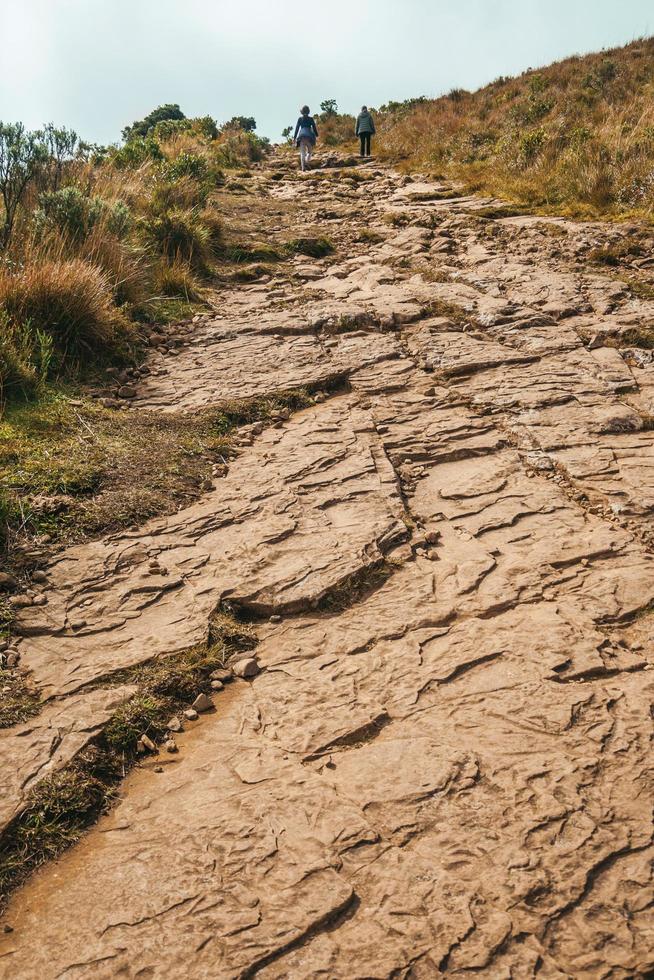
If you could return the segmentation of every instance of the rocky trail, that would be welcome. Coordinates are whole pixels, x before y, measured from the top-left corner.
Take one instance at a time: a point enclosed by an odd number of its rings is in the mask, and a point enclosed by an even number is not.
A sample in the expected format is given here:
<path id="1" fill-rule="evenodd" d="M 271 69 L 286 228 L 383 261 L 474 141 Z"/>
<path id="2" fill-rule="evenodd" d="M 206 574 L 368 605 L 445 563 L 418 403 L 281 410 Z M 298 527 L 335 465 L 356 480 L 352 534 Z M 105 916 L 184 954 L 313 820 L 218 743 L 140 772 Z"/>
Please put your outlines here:
<path id="1" fill-rule="evenodd" d="M 15 978 L 423 978 L 470 975 L 492 978 L 628 978 L 653 975 L 654 945 L 651 737 L 654 669 L 654 424 L 653 299 L 647 298 L 648 265 L 619 270 L 592 261 L 592 255 L 640 229 L 513 214 L 496 201 L 457 196 L 448 186 L 378 166 L 326 166 L 302 177 L 276 158 L 250 180 L 252 208 L 264 196 L 286 234 L 303 235 L 302 218 L 334 241 L 334 255 L 295 258 L 291 274 L 221 288 L 215 312 L 190 325 L 174 352 L 154 349 L 129 410 L 191 411 L 229 399 L 307 388 L 315 395 L 310 407 L 241 429 L 238 454 L 197 503 L 142 527 L 55 555 L 35 599 L 17 612 L 15 650 L 42 693 L 42 712 L 28 722 L 0 733 L 0 826 L 8 828 L 44 775 L 68 764 L 134 691 L 124 671 L 206 641 L 212 615 L 226 603 L 254 625 L 258 671 L 215 692 L 214 706 L 176 735 L 179 753 L 150 755 L 122 782 L 119 802 L 72 850 L 34 875 L 10 900 L 0 941 L 0 975 Z"/>

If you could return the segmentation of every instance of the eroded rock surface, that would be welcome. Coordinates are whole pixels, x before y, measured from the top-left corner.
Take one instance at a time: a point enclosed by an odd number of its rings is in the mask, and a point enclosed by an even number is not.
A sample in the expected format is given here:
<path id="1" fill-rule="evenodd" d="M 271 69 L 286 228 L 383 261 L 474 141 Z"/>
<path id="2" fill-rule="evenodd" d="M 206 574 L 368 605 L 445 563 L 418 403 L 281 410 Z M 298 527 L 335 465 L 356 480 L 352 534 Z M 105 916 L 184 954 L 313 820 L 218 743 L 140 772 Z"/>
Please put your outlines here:
<path id="1" fill-rule="evenodd" d="M 157 352 L 130 410 L 190 410 L 301 386 L 319 393 L 313 406 L 254 435 L 201 503 L 131 533 L 67 551 L 48 568 L 47 604 L 19 611 L 20 654 L 47 702 L 39 719 L 0 738 L 0 751 L 18 759 L 18 779 L 5 779 L 5 822 L 15 814 L 42 769 L 68 760 L 129 691 L 94 689 L 123 668 L 179 652 L 206 636 L 210 613 L 225 599 L 258 616 L 258 673 L 232 683 L 159 769 L 148 764 L 125 780 L 121 802 L 74 850 L 33 878 L 8 907 L 13 932 L 0 938 L 0 971 L 17 978 L 99 977 L 431 978 L 435 976 L 632 978 L 654 971 L 651 707 L 654 696 L 654 621 L 652 359 L 634 340 L 653 321 L 654 305 L 586 263 L 587 251 L 614 230 L 553 219 L 482 217 L 502 203 L 448 195 L 448 188 L 368 166 L 353 180 L 346 169 L 304 180 L 258 178 L 261 192 L 314 209 L 338 247 L 334 257 L 298 260 L 289 281 L 223 290 L 219 317 L 204 319 L 173 358 Z M 389 575 L 370 589 L 354 586 L 385 559 Z"/>

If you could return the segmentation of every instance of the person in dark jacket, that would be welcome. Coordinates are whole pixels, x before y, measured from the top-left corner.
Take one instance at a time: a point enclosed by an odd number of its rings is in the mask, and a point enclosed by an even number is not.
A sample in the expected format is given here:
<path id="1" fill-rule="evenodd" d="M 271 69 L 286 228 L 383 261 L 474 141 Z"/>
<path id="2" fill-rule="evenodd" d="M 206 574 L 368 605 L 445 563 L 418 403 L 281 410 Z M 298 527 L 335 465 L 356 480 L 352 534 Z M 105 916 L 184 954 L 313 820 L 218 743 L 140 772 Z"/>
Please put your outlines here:
<path id="1" fill-rule="evenodd" d="M 371 138 L 376 132 L 373 118 L 366 106 L 362 106 L 361 112 L 357 118 L 356 123 L 355 135 L 359 137 L 361 145 L 360 155 L 363 157 L 370 156 L 371 152 Z"/>
<path id="2" fill-rule="evenodd" d="M 301 110 L 301 115 L 298 120 L 295 129 L 294 139 L 300 151 L 301 170 L 304 171 L 308 169 L 314 147 L 318 136 L 318 132 L 315 121 L 310 114 L 310 110 L 308 106 L 304 106 Z"/>

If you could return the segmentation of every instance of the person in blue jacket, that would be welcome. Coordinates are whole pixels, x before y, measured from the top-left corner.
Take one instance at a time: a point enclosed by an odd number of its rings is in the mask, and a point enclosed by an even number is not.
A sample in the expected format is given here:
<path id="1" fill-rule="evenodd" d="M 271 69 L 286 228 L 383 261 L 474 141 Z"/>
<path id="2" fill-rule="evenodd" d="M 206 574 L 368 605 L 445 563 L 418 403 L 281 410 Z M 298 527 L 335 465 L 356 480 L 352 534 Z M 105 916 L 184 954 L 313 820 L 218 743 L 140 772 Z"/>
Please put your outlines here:
<path id="1" fill-rule="evenodd" d="M 298 120 L 295 129 L 294 139 L 300 150 L 301 171 L 308 170 L 311 158 L 318 136 L 318 130 L 315 121 L 311 116 L 309 107 L 305 105 L 301 110 L 301 115 Z"/>

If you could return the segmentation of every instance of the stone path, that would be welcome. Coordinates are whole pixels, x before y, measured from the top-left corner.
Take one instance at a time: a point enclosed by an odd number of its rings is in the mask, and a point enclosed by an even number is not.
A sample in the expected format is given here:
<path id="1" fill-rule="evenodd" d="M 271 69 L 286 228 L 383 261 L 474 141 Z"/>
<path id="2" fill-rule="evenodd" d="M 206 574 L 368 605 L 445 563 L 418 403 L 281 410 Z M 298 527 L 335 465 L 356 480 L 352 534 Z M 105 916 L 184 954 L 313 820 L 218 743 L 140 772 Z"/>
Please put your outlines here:
<path id="1" fill-rule="evenodd" d="M 428 180 L 412 180 L 373 166 L 307 175 L 260 172 L 256 192 L 301 204 L 339 245 L 336 257 L 296 260 L 293 277 L 226 289 L 216 298 L 220 313 L 197 325 L 175 357 L 155 352 L 133 409 L 192 410 L 230 398 L 309 386 L 320 393 L 312 408 L 244 433 L 240 455 L 200 503 L 128 534 L 72 549 L 52 562 L 42 604 L 19 612 L 20 656 L 44 695 L 42 715 L 0 738 L 0 823 L 5 827 L 45 772 L 67 764 L 132 690 L 107 685 L 114 672 L 183 650 L 206 636 L 210 615 L 226 598 L 257 617 L 259 675 L 216 696 L 215 709 L 178 737 L 179 751 L 158 774 L 149 763 L 125 779 L 120 804 L 73 850 L 34 877 L 9 905 L 12 932 L 0 938 L 0 975 L 16 978 L 430 978 L 438 975 L 523 978 L 645 978 L 654 970 L 651 708 L 654 692 L 652 511 L 654 506 L 654 366 L 649 352 L 621 339 L 652 326 L 654 302 L 636 298 L 620 278 L 592 270 L 587 253 L 626 229 L 523 217 L 487 221 L 476 214 L 499 202 L 454 196 Z M 323 602 L 384 561 L 390 574 L 379 587 L 326 613 Z"/>

